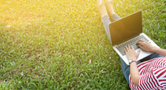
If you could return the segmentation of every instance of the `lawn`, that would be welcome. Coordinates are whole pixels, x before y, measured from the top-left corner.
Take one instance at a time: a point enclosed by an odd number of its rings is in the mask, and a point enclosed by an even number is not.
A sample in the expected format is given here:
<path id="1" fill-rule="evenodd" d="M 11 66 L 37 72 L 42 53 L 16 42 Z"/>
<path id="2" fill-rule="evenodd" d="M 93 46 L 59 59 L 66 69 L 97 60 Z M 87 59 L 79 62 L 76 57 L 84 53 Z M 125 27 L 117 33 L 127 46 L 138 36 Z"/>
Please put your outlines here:
<path id="1" fill-rule="evenodd" d="M 52 89 L 68 89 L 66 90 L 74 89 L 83 89 L 87 90 L 92 89 L 98 89 L 103 90 L 109 89 L 113 90 L 115 89 L 120 90 L 124 89 L 126 90 L 130 88 L 126 81 L 123 75 L 120 63 L 119 57 L 112 48 L 110 41 L 109 41 L 105 32 L 96 6 L 97 0 L 0 0 L 0 90 L 17 89 L 21 89 L 40 90 L 45 89 L 49 90 Z M 114 7 L 115 11 L 120 17 L 124 17 L 129 15 L 135 12 L 142 10 L 143 18 L 143 31 L 162 48 L 166 48 L 166 10 L 165 6 L 166 2 L 165 0 L 114 0 Z"/>

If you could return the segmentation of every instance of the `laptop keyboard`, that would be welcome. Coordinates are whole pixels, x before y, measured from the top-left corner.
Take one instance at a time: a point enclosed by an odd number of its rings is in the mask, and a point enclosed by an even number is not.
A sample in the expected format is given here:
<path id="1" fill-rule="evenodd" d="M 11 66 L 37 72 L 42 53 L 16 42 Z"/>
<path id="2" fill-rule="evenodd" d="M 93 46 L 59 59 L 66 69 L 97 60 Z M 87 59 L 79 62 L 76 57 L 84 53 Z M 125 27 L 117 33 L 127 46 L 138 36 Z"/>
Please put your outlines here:
<path id="1" fill-rule="evenodd" d="M 139 48 L 136 44 L 138 41 L 138 40 L 143 39 L 147 41 L 149 40 L 142 35 L 140 36 L 138 36 L 134 38 L 123 43 L 117 46 L 118 51 L 124 56 L 125 55 L 125 51 L 124 50 L 125 46 L 129 45 L 130 47 L 132 45 L 133 46 L 135 50 Z"/>

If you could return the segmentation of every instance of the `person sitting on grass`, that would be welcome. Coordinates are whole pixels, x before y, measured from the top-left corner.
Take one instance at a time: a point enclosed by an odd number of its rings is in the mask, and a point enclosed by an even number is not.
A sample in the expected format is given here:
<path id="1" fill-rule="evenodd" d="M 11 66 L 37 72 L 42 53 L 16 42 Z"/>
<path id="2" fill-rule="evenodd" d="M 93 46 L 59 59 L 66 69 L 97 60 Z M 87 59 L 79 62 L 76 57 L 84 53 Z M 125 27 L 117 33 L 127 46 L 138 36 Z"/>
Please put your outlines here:
<path id="1" fill-rule="evenodd" d="M 130 86 L 131 89 L 136 90 L 134 89 L 143 90 L 151 90 L 162 89 L 166 89 L 166 57 L 163 56 L 166 56 L 166 50 L 153 46 L 145 40 L 142 39 L 138 41 L 137 44 L 141 49 L 148 52 L 152 52 L 153 54 L 147 57 L 140 61 L 136 61 L 137 57 L 138 57 L 139 53 L 134 50 L 133 46 L 125 46 L 125 52 L 128 59 L 129 60 L 136 60 L 133 62 L 129 64 L 131 65 L 128 65 L 120 58 L 122 70 L 125 77 L 125 78 Z M 101 21 L 103 22 L 103 25 L 109 39 L 110 40 L 111 40 L 110 36 L 109 25 L 110 23 L 117 20 L 122 19 L 114 12 L 113 7 L 113 1 L 111 0 L 107 0 L 105 4 L 103 0 L 98 0 L 98 4 L 97 2 L 99 12 L 101 17 Z M 111 17 L 111 21 L 110 20 Z"/>

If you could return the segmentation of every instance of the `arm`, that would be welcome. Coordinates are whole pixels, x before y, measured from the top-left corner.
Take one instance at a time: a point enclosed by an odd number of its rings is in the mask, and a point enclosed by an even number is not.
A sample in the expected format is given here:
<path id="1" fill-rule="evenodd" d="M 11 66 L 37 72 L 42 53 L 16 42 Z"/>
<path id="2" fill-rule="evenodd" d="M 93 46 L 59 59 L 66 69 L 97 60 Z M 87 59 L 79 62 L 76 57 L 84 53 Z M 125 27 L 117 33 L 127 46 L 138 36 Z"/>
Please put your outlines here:
<path id="1" fill-rule="evenodd" d="M 130 65 L 130 73 L 132 82 L 137 86 L 138 86 L 139 82 L 139 80 L 141 76 L 138 71 L 137 64 L 136 62 L 132 62 Z M 126 55 L 129 60 L 136 60 L 140 52 L 139 50 L 137 53 L 136 53 L 132 45 L 131 48 L 129 45 L 125 47 L 125 51 Z"/>
<path id="2" fill-rule="evenodd" d="M 158 47 L 153 46 L 149 43 L 146 41 L 142 39 L 138 41 L 137 44 L 142 50 L 149 52 L 155 52 L 161 55 L 166 56 L 166 50 L 158 48 Z M 130 73 L 132 82 L 137 86 L 139 85 L 139 80 L 141 76 L 138 71 L 137 65 L 136 62 L 132 62 L 130 65 Z M 139 54 L 139 53 L 140 52 L 136 53 L 132 45 L 130 48 L 130 46 L 126 46 L 125 48 L 125 52 L 128 59 L 131 60 L 136 60 Z"/>
<path id="3" fill-rule="evenodd" d="M 141 76 L 138 71 L 136 62 L 132 62 L 130 65 L 130 73 L 132 82 L 137 86 L 139 85 L 139 80 Z"/>
<path id="4" fill-rule="evenodd" d="M 155 46 L 153 46 L 149 43 L 146 41 L 142 39 L 138 41 L 137 44 L 142 50 L 149 52 L 154 52 L 159 54 L 163 56 L 166 56 L 166 49 L 162 49 Z"/>
<path id="5" fill-rule="evenodd" d="M 153 52 L 154 52 L 159 54 L 163 56 L 166 56 L 166 49 L 157 48 L 152 51 Z"/>

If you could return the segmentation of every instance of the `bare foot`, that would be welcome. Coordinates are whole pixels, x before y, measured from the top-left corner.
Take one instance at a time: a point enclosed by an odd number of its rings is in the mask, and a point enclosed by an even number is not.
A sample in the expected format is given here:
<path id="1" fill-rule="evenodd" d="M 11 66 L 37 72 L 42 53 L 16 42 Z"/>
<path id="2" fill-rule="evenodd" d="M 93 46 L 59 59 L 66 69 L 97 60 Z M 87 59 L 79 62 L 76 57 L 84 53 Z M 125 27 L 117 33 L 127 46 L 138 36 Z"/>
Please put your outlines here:
<path id="1" fill-rule="evenodd" d="M 101 16 L 101 18 L 106 15 L 108 15 L 105 5 L 103 0 L 98 0 L 97 5 L 99 12 Z"/>
<path id="2" fill-rule="evenodd" d="M 108 13 L 110 17 L 114 14 L 115 14 L 114 10 L 113 9 L 113 0 L 106 0 L 106 5 Z"/>

